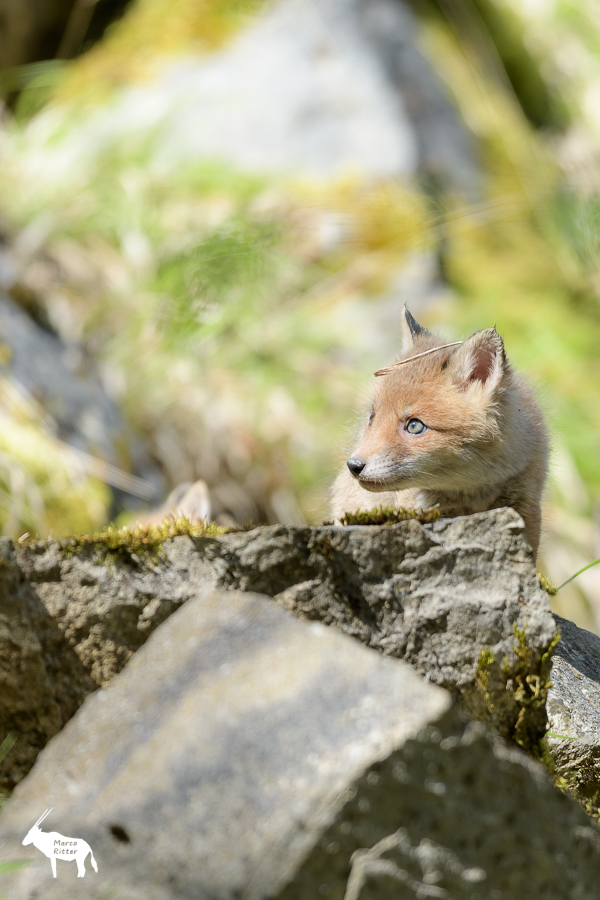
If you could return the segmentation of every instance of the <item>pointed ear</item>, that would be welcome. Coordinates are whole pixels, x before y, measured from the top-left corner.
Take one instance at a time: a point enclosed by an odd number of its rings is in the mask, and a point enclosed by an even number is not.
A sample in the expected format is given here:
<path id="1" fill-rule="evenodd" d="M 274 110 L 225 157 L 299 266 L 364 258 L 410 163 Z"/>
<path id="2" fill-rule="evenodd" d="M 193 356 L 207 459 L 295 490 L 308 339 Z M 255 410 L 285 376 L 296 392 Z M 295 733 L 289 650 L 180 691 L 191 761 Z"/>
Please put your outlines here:
<path id="1" fill-rule="evenodd" d="M 501 381 L 506 370 L 506 360 L 503 341 L 494 328 L 481 331 L 473 335 L 463 343 L 454 355 L 452 363 L 454 379 L 463 389 L 468 389 L 472 384 L 479 383 L 490 393 L 494 391 Z"/>
<path id="2" fill-rule="evenodd" d="M 429 331 L 418 323 L 405 305 L 404 308 L 404 314 L 402 320 L 402 347 L 405 351 L 411 348 L 414 344 L 416 339 L 421 336 L 429 335 Z"/>

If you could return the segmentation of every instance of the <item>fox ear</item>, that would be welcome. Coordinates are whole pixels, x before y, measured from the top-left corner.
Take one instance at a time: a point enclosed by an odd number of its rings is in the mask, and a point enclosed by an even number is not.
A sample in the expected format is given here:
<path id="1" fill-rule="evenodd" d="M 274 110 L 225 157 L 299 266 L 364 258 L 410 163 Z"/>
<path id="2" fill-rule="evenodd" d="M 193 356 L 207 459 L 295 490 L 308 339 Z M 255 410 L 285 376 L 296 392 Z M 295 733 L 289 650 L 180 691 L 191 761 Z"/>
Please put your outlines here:
<path id="1" fill-rule="evenodd" d="M 468 338 L 456 352 L 453 362 L 454 378 L 464 390 L 476 383 L 481 384 L 487 392 L 493 392 L 500 383 L 506 370 L 506 360 L 503 342 L 499 334 L 494 328 L 481 331 Z"/>
<path id="2" fill-rule="evenodd" d="M 418 323 L 405 305 L 404 308 L 404 314 L 402 320 L 402 342 L 403 350 L 408 350 L 413 346 L 417 338 L 423 336 L 428 335 L 429 331 Z"/>

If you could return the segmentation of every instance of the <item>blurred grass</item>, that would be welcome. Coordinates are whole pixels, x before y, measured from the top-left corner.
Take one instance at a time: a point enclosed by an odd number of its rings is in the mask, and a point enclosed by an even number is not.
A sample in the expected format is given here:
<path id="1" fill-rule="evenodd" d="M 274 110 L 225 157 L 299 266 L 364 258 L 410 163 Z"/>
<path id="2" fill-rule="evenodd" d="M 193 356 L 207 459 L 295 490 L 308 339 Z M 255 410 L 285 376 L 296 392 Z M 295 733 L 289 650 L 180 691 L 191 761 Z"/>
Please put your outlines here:
<path id="1" fill-rule="evenodd" d="M 476 120 L 488 179 L 488 200 L 492 204 L 511 197 L 515 208 L 512 215 L 487 222 L 483 227 L 455 229 L 450 217 L 447 241 L 444 247 L 444 268 L 449 281 L 463 301 L 454 316 L 455 328 L 473 329 L 497 322 L 512 360 L 541 386 L 554 433 L 560 433 L 589 489 L 591 501 L 600 497 L 600 470 L 596 462 L 600 453 L 600 358 L 596 350 L 600 337 L 600 304 L 597 289 L 598 199 L 569 190 L 551 153 L 527 125 L 515 98 L 503 91 L 493 79 L 488 79 L 477 59 L 467 57 L 452 36 L 437 24 L 429 30 L 430 47 L 447 72 L 452 73 L 453 94 L 465 116 Z"/>
<path id="2" fill-rule="evenodd" d="M 0 382 L 0 519 L 4 533 L 18 537 L 25 531 L 57 535 L 64 533 L 70 522 L 76 530 L 91 530 L 105 521 L 110 502 L 110 492 L 106 484 L 89 477 L 84 469 L 77 465 L 62 443 L 47 428 L 37 409 L 13 389 L 9 381 L 3 378 Z"/>

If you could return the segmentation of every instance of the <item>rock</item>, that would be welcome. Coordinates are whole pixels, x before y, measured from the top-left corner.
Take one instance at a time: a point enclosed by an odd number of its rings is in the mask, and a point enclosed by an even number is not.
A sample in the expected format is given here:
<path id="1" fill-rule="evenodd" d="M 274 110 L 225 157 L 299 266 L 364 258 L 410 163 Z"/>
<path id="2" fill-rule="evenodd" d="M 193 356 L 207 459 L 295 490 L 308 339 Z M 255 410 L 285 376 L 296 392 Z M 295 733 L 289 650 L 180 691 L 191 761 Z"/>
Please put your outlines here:
<path id="1" fill-rule="evenodd" d="M 217 590 L 191 600 L 162 626 L 107 689 L 95 693 L 45 751 L 0 818 L 0 861 L 29 858 L 30 866 L 4 876 L 2 888 L 13 900 L 118 897 L 124 900 L 229 899 L 311 900 L 324 895 L 335 900 L 395 900 L 399 897 L 514 898 L 557 900 L 594 897 L 600 875 L 600 837 L 575 802 L 555 790 L 542 767 L 496 739 L 481 725 L 464 723 L 445 691 L 421 681 L 410 667 L 371 651 L 318 623 L 299 621 L 264 597 Z M 34 847 L 22 848 L 21 841 L 43 810 L 53 808 L 42 827 L 89 842 L 99 869 L 75 883 L 75 867 L 58 862 L 56 881 L 51 876 L 49 860 Z"/>
<path id="2" fill-rule="evenodd" d="M 57 625 L 24 577 L 16 562 L 10 541 L 3 539 L 0 543 L 0 742 L 11 732 L 17 737 L 17 742 L 0 766 L 0 785 L 10 788 L 29 771 L 41 749 L 75 712 L 88 693 L 96 687 Z"/>
<path id="3" fill-rule="evenodd" d="M 546 730 L 544 685 L 550 670 L 549 648 L 556 630 L 546 594 L 540 587 L 521 517 L 510 508 L 425 524 L 412 520 L 397 526 L 326 528 L 276 526 L 218 538 L 201 552 L 212 561 L 219 585 L 267 593 L 284 607 L 310 619 L 319 619 L 385 653 L 409 661 L 419 672 L 457 696 L 470 716 L 489 721 L 500 734 L 531 746 Z M 531 676 L 543 691 L 537 693 L 527 676 Z"/>
<path id="4" fill-rule="evenodd" d="M 335 177 L 352 172 L 369 179 L 421 173 L 454 189 L 470 191 L 482 181 L 473 139 L 461 120 L 433 66 L 418 50 L 418 25 L 408 4 L 394 0 L 321 0 L 318 9 L 300 0 L 279 0 L 259 16 L 251 18 L 245 30 L 218 52 L 174 61 L 147 84 L 125 87 L 106 109 L 96 110 L 80 123 L 77 136 L 58 139 L 70 159 L 85 159 L 130 136 L 153 135 L 155 163 L 168 168 L 201 158 L 224 160 L 248 171 L 293 173 L 311 177 Z"/>
<path id="5" fill-rule="evenodd" d="M 68 540 L 63 550 L 55 541 L 33 543 L 28 546 L 16 545 L 16 554 L 22 571 L 31 583 L 36 595 L 60 629 L 94 682 L 94 687 L 104 686 L 119 672 L 157 626 L 208 582 L 217 583 L 212 568 L 206 564 L 190 538 L 181 537 L 165 544 L 165 555 L 161 560 L 134 556 L 123 559 L 73 539 L 73 548 Z"/>
<path id="6" fill-rule="evenodd" d="M 106 554 L 101 545 L 67 543 L 62 551 L 56 542 L 39 542 L 15 548 L 20 568 L 31 584 L 35 601 L 49 616 L 86 674 L 79 695 L 108 684 L 152 633 L 179 606 L 207 586 L 265 593 L 298 616 L 324 622 L 384 653 L 408 661 L 429 680 L 450 690 L 472 717 L 488 721 L 501 735 L 530 747 L 546 732 L 545 687 L 550 664 L 547 651 L 556 630 L 545 593 L 539 587 L 521 518 L 511 510 L 498 510 L 478 515 L 423 524 L 413 520 L 396 526 L 354 527 L 271 526 L 213 537 L 179 537 L 164 545 L 164 559 Z"/>
<path id="7" fill-rule="evenodd" d="M 550 691 L 548 695 L 548 708 L 549 730 L 548 743 L 558 774 L 564 778 L 569 787 L 598 808 L 600 797 L 600 637 L 579 627 L 572 622 L 555 615 L 561 638 L 554 652 Z"/>

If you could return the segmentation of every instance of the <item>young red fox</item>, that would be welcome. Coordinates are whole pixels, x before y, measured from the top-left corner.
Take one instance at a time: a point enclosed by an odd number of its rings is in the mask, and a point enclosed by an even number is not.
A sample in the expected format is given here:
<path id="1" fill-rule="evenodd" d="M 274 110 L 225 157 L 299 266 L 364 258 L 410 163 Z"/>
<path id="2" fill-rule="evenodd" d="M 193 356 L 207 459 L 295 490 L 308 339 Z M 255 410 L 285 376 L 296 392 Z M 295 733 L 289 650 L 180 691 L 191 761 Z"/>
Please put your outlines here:
<path id="1" fill-rule="evenodd" d="M 396 364 L 375 374 L 382 376 L 357 445 L 334 485 L 331 510 L 337 520 L 345 513 L 371 509 L 378 506 L 413 509 L 438 507 L 442 515 L 457 516 L 503 507 L 513 507 L 523 518 L 535 557 L 539 547 L 541 517 L 541 499 L 547 470 L 548 440 L 542 413 L 528 385 L 513 371 L 506 358 L 503 343 L 495 328 L 478 332 L 463 342 L 448 344 L 419 325 L 405 307 L 403 324 L 404 340 L 403 352 Z"/>

